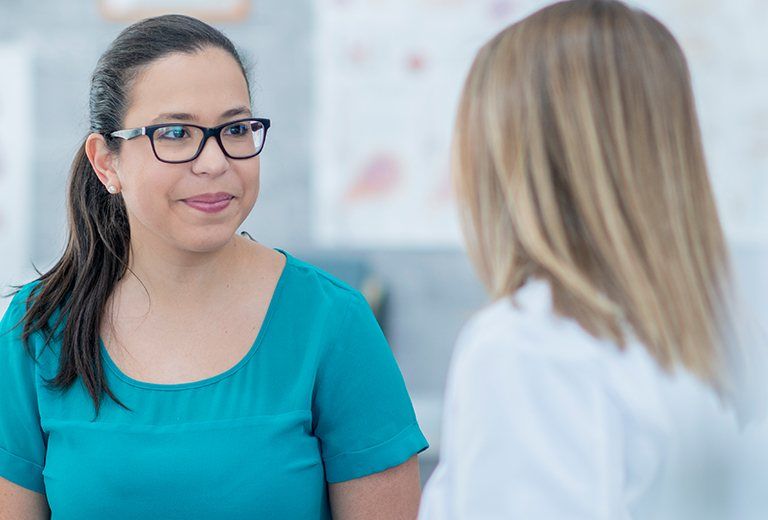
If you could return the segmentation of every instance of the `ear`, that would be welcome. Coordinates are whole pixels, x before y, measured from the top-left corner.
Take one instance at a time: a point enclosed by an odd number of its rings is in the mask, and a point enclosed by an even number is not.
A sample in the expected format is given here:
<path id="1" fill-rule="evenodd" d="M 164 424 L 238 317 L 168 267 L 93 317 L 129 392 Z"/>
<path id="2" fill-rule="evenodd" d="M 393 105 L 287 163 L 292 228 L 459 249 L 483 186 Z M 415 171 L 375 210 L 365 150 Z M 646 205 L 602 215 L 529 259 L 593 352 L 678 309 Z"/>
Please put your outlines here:
<path id="1" fill-rule="evenodd" d="M 115 170 L 116 156 L 107 146 L 106 140 L 101 134 L 95 133 L 91 133 L 87 138 L 85 144 L 85 152 L 92 166 L 95 173 L 106 189 L 110 186 L 114 186 L 114 193 L 119 192 L 121 188 L 116 169 Z"/>

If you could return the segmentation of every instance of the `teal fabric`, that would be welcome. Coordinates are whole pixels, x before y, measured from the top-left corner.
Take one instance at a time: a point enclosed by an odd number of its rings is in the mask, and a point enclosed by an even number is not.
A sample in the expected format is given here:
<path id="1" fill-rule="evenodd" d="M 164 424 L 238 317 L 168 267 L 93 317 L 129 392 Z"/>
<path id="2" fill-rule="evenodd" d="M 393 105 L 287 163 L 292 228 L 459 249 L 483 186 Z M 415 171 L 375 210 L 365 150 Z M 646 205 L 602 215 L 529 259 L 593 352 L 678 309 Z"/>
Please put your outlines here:
<path id="1" fill-rule="evenodd" d="M 131 379 L 114 364 L 102 344 L 101 350 L 108 383 L 130 412 L 106 397 L 99 417 L 80 379 L 64 393 L 48 387 L 44 381 L 56 375 L 60 345 L 53 341 L 46 349 L 39 333 L 30 341 L 38 362 L 25 352 L 17 325 L 34 284 L 26 285 L 15 297 L 0 323 L 0 477 L 47 496 L 54 520 L 165 518 L 169 519 L 262 518 L 301 519 L 330 518 L 327 484 L 358 478 L 396 466 L 428 446 L 418 426 L 404 382 L 388 344 L 361 294 L 333 277 L 283 252 L 288 259 L 261 329 L 247 355 L 231 369 L 202 381 L 171 385 L 152 384 Z"/>

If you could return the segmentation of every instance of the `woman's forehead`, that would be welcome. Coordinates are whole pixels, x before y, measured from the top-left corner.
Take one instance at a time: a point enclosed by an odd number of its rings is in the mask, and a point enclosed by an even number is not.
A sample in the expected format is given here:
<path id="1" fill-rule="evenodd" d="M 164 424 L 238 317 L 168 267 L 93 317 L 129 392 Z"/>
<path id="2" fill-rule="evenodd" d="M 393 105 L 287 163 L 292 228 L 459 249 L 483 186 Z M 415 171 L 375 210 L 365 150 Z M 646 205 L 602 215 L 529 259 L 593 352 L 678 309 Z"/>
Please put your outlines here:
<path id="1" fill-rule="evenodd" d="M 128 97 L 128 109 L 126 115 L 126 126 L 142 126 L 164 114 L 185 114 L 201 123 L 210 124 L 221 119 L 227 112 L 251 106 L 247 83 L 239 64 L 228 52 L 221 49 L 210 47 L 194 54 L 174 53 L 150 63 L 137 74 Z"/>

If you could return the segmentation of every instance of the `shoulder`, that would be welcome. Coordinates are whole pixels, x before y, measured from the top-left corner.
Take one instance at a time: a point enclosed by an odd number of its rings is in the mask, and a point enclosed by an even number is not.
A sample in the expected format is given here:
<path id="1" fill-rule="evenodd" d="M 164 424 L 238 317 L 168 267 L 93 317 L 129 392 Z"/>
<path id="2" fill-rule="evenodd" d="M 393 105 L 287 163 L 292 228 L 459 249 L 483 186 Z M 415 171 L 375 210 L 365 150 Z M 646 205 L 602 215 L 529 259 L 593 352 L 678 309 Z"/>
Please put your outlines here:
<path id="1" fill-rule="evenodd" d="M 283 250 L 277 250 L 285 255 L 286 259 L 284 278 L 289 279 L 291 288 L 300 291 L 304 299 L 318 303 L 335 306 L 347 306 L 351 304 L 365 302 L 364 298 L 359 291 L 336 277 L 317 267 L 294 256 Z"/>
<path id="2" fill-rule="evenodd" d="M 450 397 L 458 407 L 470 408 L 483 402 L 500 404 L 513 415 L 518 415 L 529 407 L 534 398 L 540 409 L 559 409 L 574 398 L 585 403 L 605 398 L 608 372 L 605 360 L 609 354 L 607 346 L 591 336 L 573 321 L 562 318 L 553 312 L 549 284 L 538 281 L 530 281 L 514 295 L 495 301 L 477 313 L 462 330 L 456 345 L 449 375 Z"/>
<path id="3" fill-rule="evenodd" d="M 28 308 L 31 304 L 31 300 L 34 296 L 35 289 L 39 286 L 40 282 L 38 279 L 18 287 L 12 294 L 11 299 L 3 315 L 2 328 L 3 333 L 9 332 L 17 327 L 24 316 Z"/>
<path id="4" fill-rule="evenodd" d="M 457 345 L 456 356 L 490 354 L 504 358 L 532 358 L 560 363 L 589 363 L 613 354 L 619 350 L 615 344 L 591 336 L 576 321 L 557 315 L 553 309 L 549 283 L 533 279 L 513 295 L 498 300 L 476 313 L 462 330 Z"/>
<path id="5" fill-rule="evenodd" d="M 59 329 L 53 333 L 53 339 L 47 339 L 48 333 L 35 329 L 24 341 L 25 316 L 34 301 L 41 286 L 40 280 L 36 280 L 18 288 L 3 315 L 0 325 L 0 349 L 6 363 L 12 358 L 16 358 L 18 363 L 35 363 L 44 369 L 46 374 L 53 374 L 57 372 L 59 362 L 60 344 L 58 337 Z M 60 311 L 55 310 L 48 322 L 51 327 L 55 323 Z"/>
<path id="6" fill-rule="evenodd" d="M 674 392 L 680 378 L 664 372 L 643 345 L 632 339 L 622 348 L 612 341 L 596 338 L 583 329 L 575 320 L 554 313 L 549 285 L 541 281 L 530 281 L 515 295 L 495 302 L 476 314 L 464 328 L 457 343 L 452 369 L 454 378 L 468 384 L 481 378 L 490 379 L 494 373 L 501 384 L 537 390 L 539 397 L 589 392 L 599 394 L 624 415 L 642 423 L 654 424 L 654 428 L 666 428 L 669 420 L 666 402 L 670 392 Z"/>
<path id="7" fill-rule="evenodd" d="M 21 364 L 31 367 L 33 363 L 32 356 L 37 358 L 39 353 L 38 342 L 33 338 L 26 344 L 23 339 L 24 317 L 28 308 L 28 303 L 38 282 L 32 282 L 21 287 L 17 290 L 4 313 L 0 325 L 0 362 L 5 370 L 12 370 Z"/>

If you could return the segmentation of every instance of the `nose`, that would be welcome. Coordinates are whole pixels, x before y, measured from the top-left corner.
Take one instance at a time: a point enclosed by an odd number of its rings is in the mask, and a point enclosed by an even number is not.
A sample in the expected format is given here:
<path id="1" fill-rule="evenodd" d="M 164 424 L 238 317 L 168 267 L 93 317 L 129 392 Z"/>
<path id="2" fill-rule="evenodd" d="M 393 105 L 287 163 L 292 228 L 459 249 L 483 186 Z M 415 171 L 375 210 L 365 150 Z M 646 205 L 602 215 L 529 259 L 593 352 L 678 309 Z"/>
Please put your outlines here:
<path id="1" fill-rule="evenodd" d="M 225 172 L 229 166 L 229 162 L 215 137 L 212 135 L 207 137 L 202 149 L 197 157 L 192 164 L 192 169 L 193 173 L 198 174 L 219 175 Z"/>

